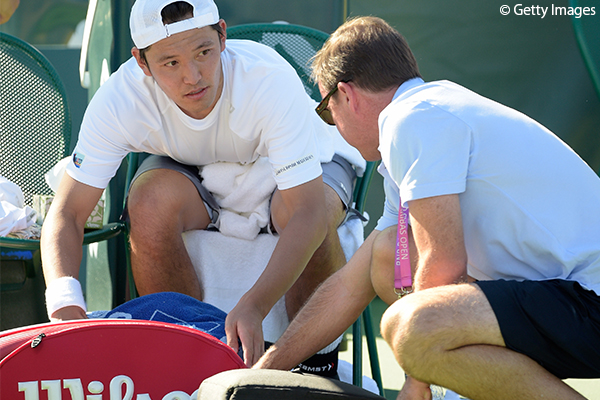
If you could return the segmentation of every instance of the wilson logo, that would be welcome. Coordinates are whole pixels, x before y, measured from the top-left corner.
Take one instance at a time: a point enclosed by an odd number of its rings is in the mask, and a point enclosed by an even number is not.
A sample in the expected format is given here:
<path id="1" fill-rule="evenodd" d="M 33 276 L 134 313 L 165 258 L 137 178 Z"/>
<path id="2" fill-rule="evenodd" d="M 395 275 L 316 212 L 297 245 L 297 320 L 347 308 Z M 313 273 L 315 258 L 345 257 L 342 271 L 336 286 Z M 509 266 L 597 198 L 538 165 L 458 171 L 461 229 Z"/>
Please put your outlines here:
<path id="1" fill-rule="evenodd" d="M 160 399 L 160 397 L 151 397 L 151 394 L 147 393 L 134 395 L 134 383 L 132 379 L 125 375 L 118 375 L 111 380 L 106 391 L 104 383 L 97 381 L 93 381 L 88 384 L 86 389 L 88 394 L 85 394 L 84 388 L 81 379 L 46 380 L 38 381 L 18 382 L 18 391 L 24 394 L 23 400 L 40 400 L 40 391 L 46 391 L 48 400 L 154 400 L 158 399 L 162 400 L 197 400 L 197 390 L 190 395 L 182 391 L 173 391 L 165 395 Z M 63 398 L 63 389 L 69 390 L 70 398 Z"/>

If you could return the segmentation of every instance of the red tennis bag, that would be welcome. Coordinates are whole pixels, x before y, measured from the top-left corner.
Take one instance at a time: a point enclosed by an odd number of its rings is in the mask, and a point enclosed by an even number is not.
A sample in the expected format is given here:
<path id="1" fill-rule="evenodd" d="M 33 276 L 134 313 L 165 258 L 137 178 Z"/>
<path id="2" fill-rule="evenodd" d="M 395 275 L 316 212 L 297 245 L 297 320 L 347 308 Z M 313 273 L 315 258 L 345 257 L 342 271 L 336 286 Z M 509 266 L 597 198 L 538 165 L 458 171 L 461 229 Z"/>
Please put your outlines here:
<path id="1" fill-rule="evenodd" d="M 198 330 L 168 323 L 136 320 L 83 320 L 37 325 L 0 332 L 0 400 L 195 400 L 198 387 L 204 379 L 223 371 L 245 367 L 239 356 L 229 347 L 212 336 Z"/>

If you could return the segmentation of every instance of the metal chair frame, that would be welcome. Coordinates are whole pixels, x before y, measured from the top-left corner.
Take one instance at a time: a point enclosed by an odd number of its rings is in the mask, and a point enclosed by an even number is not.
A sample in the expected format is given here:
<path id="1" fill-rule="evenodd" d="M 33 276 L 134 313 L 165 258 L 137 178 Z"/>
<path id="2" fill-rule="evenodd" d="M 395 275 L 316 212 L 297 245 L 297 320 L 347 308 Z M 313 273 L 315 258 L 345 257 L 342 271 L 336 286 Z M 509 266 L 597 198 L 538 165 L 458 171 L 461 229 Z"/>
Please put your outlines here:
<path id="1" fill-rule="evenodd" d="M 26 42 L 11 35 L 0 32 L 0 82 L 2 117 L 0 121 L 0 174 L 18 185 L 22 188 L 27 206 L 31 204 L 33 194 L 49 195 L 53 193 L 44 181 L 44 174 L 59 161 L 68 155 L 71 137 L 71 121 L 65 89 L 56 70 L 43 54 Z M 34 277 L 41 272 L 40 241 L 5 237 L 0 237 L 0 252 L 3 261 L 21 262 L 25 271 L 25 279 Z M 84 234 L 83 245 L 113 238 L 125 229 L 125 224 L 121 222 L 113 222 L 104 225 L 102 229 L 89 231 Z M 29 95 L 35 82 L 52 101 L 45 103 Z M 25 284 L 25 280 L 20 283 L 1 283 L 0 291 L 17 290 Z M 51 123 L 43 118 L 55 114 L 59 114 Z M 12 66 L 16 69 L 9 71 Z M 23 79 L 33 80 L 28 82 Z"/>

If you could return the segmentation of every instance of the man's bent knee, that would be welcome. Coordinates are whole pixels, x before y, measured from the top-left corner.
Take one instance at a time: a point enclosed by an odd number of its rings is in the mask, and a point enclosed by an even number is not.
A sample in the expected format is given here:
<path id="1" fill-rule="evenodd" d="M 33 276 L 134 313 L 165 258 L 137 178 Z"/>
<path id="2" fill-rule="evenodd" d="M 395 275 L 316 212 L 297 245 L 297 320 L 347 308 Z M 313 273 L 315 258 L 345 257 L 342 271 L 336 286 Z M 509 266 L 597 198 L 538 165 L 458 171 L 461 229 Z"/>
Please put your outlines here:
<path id="1" fill-rule="evenodd" d="M 345 206 L 336 191 L 326 184 L 323 184 L 325 197 L 325 203 L 327 218 L 327 224 L 328 232 L 336 230 L 343 221 L 345 217 Z M 293 213 L 284 204 L 280 191 L 277 189 L 272 196 L 270 208 L 271 216 L 271 221 L 276 232 L 282 233 Z"/>
<path id="2" fill-rule="evenodd" d="M 436 353 L 445 350 L 445 342 L 443 338 L 448 327 L 445 321 L 447 316 L 445 307 L 439 307 L 440 301 L 444 302 L 443 298 L 435 299 L 439 291 L 434 288 L 409 295 L 393 303 L 383 315 L 381 325 L 382 336 L 392 348 L 399 363 L 406 372 L 413 376 L 427 370 L 428 359 Z"/>
<path id="3" fill-rule="evenodd" d="M 460 284 L 437 287 L 413 293 L 394 303 L 383 315 L 381 329 L 383 338 L 390 344 L 399 363 L 407 373 L 420 380 L 427 381 L 429 373 L 449 351 L 466 346 L 479 344 L 503 346 L 503 341 L 493 313 L 482 292 L 475 284 Z"/>
<path id="4" fill-rule="evenodd" d="M 414 356 L 419 357 L 419 349 L 423 346 L 418 342 L 423 335 L 419 335 L 420 327 L 415 325 L 415 318 L 420 311 L 418 305 L 408 298 L 404 298 L 393 303 L 385 312 L 382 317 L 381 324 L 381 332 L 383 337 L 392 349 L 396 359 L 403 369 L 407 372 L 410 361 Z"/>
<path id="5" fill-rule="evenodd" d="M 394 226 L 386 229 L 377 235 L 373 243 L 370 275 L 373 287 L 380 298 L 389 305 L 393 303 L 397 300 L 397 296 L 394 291 L 394 256 L 396 237 L 396 227 Z"/>
<path id="6" fill-rule="evenodd" d="M 133 229 L 134 225 L 150 225 L 154 222 L 166 229 L 170 226 L 176 227 L 182 231 L 193 229 L 204 229 L 210 221 L 207 211 L 195 185 L 183 174 L 175 170 L 163 169 L 153 169 L 142 174 L 134 182 L 127 200 L 127 210 Z"/>

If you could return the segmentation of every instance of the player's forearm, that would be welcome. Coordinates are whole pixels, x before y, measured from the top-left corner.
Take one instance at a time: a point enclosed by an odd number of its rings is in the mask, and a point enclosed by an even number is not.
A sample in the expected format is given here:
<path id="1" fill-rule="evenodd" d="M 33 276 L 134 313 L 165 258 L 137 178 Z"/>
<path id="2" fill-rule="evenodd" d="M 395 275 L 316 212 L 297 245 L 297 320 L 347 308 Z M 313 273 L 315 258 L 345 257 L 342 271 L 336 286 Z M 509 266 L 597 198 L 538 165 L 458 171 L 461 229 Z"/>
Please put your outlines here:
<path id="1" fill-rule="evenodd" d="M 78 278 L 79 268 L 82 257 L 83 227 L 79 227 L 75 220 L 64 216 L 57 212 L 55 213 L 50 213 L 43 225 L 41 239 L 41 246 L 42 264 L 45 280 L 47 285 L 55 279 L 65 276 L 70 276 Z"/>
<path id="2" fill-rule="evenodd" d="M 353 305 L 352 293 L 339 291 L 340 279 L 335 274 L 328 279 L 301 310 L 284 334 L 259 361 L 255 368 L 281 369 L 286 370 L 292 368 L 332 342 L 353 323 L 364 308 L 363 304 Z M 372 296 L 367 302 L 372 300 Z"/>
<path id="3" fill-rule="evenodd" d="M 80 283 L 77 279 L 82 255 L 83 225 L 79 228 L 76 223 L 55 213 L 48 218 L 43 225 L 41 245 L 42 262 L 47 289 L 45 294 L 48 316 L 53 321 L 68 320 L 86 318 L 86 305 Z"/>
<path id="4" fill-rule="evenodd" d="M 288 291 L 304 270 L 315 251 L 321 244 L 326 233 L 326 225 L 318 217 L 299 213 L 291 218 L 286 227 L 281 233 L 280 237 L 267 266 L 255 284 L 244 296 L 244 301 L 250 301 L 257 305 L 265 317 L 275 303 Z"/>
<path id="5" fill-rule="evenodd" d="M 83 184 L 65 174 L 62 179 L 58 190 L 42 227 L 41 246 L 42 263 L 47 284 L 56 279 L 65 276 L 71 276 L 77 278 L 81 261 L 83 236 L 85 222 L 104 190 Z"/>
<path id="6" fill-rule="evenodd" d="M 370 271 L 371 249 L 374 237 L 372 234 L 357 251 L 348 264 L 324 282 L 300 311 L 282 336 L 256 364 L 254 368 L 288 369 L 293 367 L 332 342 L 352 324 L 376 295 L 370 280 Z"/>

